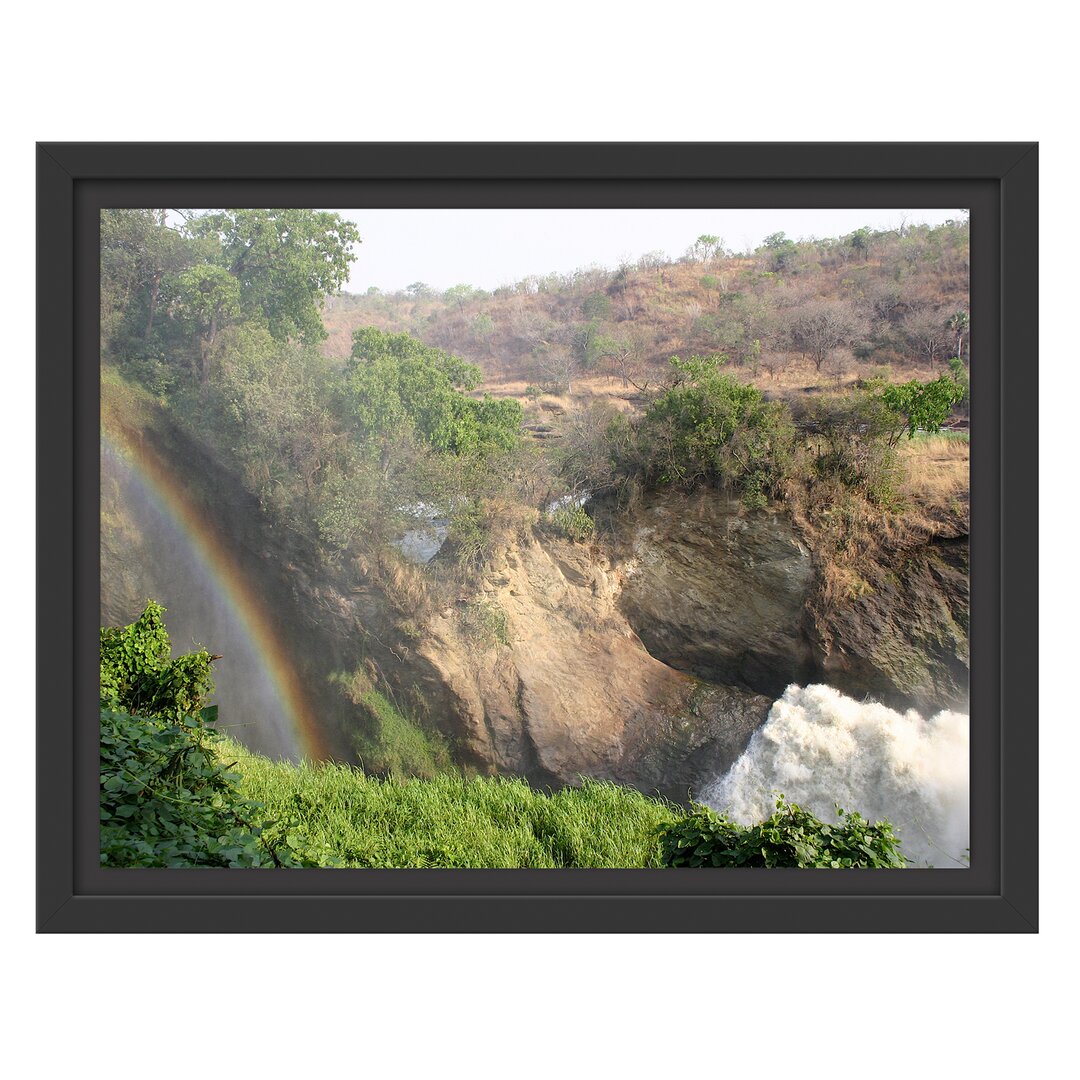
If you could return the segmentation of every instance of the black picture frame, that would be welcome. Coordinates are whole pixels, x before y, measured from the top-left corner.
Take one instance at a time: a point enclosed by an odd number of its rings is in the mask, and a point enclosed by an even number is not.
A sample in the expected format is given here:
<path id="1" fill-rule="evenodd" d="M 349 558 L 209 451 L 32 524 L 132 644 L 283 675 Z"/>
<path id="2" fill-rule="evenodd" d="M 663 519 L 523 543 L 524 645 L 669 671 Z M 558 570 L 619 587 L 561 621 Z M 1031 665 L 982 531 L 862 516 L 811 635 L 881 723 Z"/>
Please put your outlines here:
<path id="1" fill-rule="evenodd" d="M 39 932 L 523 932 L 883 932 L 1031 932 L 1037 929 L 1037 439 L 1037 247 L 1038 147 L 1035 143 L 815 144 L 53 144 L 37 147 L 37 453 L 38 607 L 37 924 Z M 980 359 L 972 380 L 971 687 L 971 866 L 964 870 L 847 871 L 495 870 L 101 870 L 97 850 L 97 675 L 99 480 L 98 210 L 103 206 L 368 206 L 954 206 L 971 208 L 971 317 Z"/>

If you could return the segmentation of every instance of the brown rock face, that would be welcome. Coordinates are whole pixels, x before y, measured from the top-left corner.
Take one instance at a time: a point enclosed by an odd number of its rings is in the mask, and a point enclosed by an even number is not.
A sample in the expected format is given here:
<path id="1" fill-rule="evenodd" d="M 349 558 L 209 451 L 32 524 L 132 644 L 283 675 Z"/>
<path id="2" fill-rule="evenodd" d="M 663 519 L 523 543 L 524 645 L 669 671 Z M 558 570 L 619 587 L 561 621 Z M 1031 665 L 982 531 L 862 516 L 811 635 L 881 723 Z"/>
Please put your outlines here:
<path id="1" fill-rule="evenodd" d="M 619 535 L 617 551 L 626 581 L 618 605 L 651 654 L 679 669 L 714 683 L 736 685 L 775 697 L 791 682 L 804 682 L 813 672 L 812 650 L 804 630 L 806 602 L 812 588 L 814 572 L 810 553 L 801 545 L 787 517 L 777 512 L 746 512 L 738 501 L 713 492 L 694 497 L 670 494 L 651 500 L 627 522 Z"/>
<path id="2" fill-rule="evenodd" d="M 595 511 L 607 546 L 574 544 L 541 534 L 513 544 L 487 572 L 477 597 L 469 594 L 429 618 L 412 621 L 380 580 L 350 564 L 328 567 L 284 530 L 274 530 L 238 483 L 178 433 L 171 431 L 157 449 L 146 444 L 144 469 L 155 454 L 189 490 L 244 582 L 274 614 L 289 659 L 312 701 L 331 753 L 348 758 L 357 716 L 330 676 L 363 668 L 398 701 L 451 736 L 458 760 L 482 771 L 519 774 L 541 784 L 575 783 L 582 775 L 605 778 L 683 801 L 732 764 L 788 683 L 826 682 L 851 695 L 872 694 L 890 704 L 927 710 L 964 703 L 967 685 L 967 543 L 962 536 L 907 551 L 892 567 L 867 567 L 868 592 L 815 622 L 808 607 L 816 585 L 813 560 L 783 512 L 744 510 L 738 502 L 715 492 L 654 495 L 631 513 Z M 240 670 L 243 641 L 231 641 L 227 606 L 194 555 L 188 562 L 168 521 L 158 527 L 117 464 L 102 477 L 102 620 L 113 623 L 131 621 L 149 594 L 165 602 L 178 645 L 196 637 L 228 655 L 221 672 L 222 707 L 235 720 L 253 712 L 241 738 L 264 719 L 252 678 Z M 231 694 L 227 676 L 237 670 Z"/>
<path id="3" fill-rule="evenodd" d="M 874 565 L 868 572 L 869 592 L 831 613 L 824 628 L 832 646 L 823 650 L 820 679 L 856 697 L 868 694 L 898 708 L 914 707 L 925 714 L 945 708 L 967 709 L 968 696 L 969 563 L 967 537 L 934 541 L 909 554 L 894 570 Z"/>
<path id="4" fill-rule="evenodd" d="M 454 693 L 459 746 L 473 762 L 547 783 L 575 782 L 583 775 L 606 778 L 686 799 L 687 788 L 708 777 L 718 761 L 736 757 L 768 712 L 770 700 L 741 692 L 712 689 L 650 656 L 616 604 L 624 577 L 597 549 L 555 541 L 540 543 L 534 539 L 508 551 L 494 570 L 484 601 L 506 614 L 506 644 L 495 641 L 479 642 L 462 633 L 459 612 L 444 611 L 427 626 L 431 634 L 418 651 Z"/>

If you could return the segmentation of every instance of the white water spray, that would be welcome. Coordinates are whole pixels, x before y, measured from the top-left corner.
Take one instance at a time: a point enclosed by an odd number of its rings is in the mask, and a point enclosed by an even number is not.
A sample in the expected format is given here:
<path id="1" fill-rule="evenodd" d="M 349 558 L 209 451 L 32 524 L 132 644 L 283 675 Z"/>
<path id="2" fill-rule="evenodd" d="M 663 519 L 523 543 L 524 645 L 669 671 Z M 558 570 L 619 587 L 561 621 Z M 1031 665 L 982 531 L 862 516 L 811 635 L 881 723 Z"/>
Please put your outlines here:
<path id="1" fill-rule="evenodd" d="M 857 811 L 872 822 L 888 818 L 900 838 L 902 850 L 913 866 L 956 867 L 967 865 L 969 826 L 969 743 L 968 716 L 943 710 L 927 720 L 914 711 L 902 714 L 875 702 L 860 703 L 825 685 L 791 686 L 773 705 L 765 724 L 754 734 L 746 750 L 727 772 L 703 791 L 702 801 L 746 825 L 761 821 L 773 812 L 777 791 L 831 824 L 836 818 L 834 804 Z"/>

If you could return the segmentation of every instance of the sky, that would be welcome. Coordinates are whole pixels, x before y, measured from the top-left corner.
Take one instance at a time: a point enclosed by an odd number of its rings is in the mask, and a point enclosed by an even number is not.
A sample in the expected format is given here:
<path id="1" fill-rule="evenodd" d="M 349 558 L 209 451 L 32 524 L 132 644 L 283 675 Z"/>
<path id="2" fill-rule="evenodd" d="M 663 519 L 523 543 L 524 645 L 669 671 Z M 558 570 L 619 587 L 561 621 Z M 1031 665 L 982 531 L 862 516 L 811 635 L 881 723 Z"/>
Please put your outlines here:
<path id="1" fill-rule="evenodd" d="M 895 228 L 902 222 L 936 224 L 963 217 L 961 209 L 768 209 L 340 209 L 336 212 L 356 222 L 362 239 L 346 290 L 364 293 L 371 285 L 390 292 L 419 281 L 439 290 L 461 283 L 488 290 L 513 283 L 530 274 L 565 273 L 593 264 L 611 268 L 657 249 L 676 259 L 702 234 L 720 235 L 728 249 L 739 251 L 756 248 L 766 236 L 781 230 L 793 239 L 839 237 L 866 225 L 879 229 Z"/>

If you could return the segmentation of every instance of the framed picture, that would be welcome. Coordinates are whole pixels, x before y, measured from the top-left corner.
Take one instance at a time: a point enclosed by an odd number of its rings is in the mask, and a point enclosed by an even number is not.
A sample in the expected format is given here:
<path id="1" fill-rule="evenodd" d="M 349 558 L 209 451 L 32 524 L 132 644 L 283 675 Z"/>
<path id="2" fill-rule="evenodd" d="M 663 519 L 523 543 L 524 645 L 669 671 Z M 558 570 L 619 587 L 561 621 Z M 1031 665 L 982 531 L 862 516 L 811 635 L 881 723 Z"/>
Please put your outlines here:
<path id="1" fill-rule="evenodd" d="M 999 144 L 43 144 L 38 147 L 38 925 L 40 931 L 1033 932 L 1037 926 L 1037 320 L 1037 145 Z"/>

